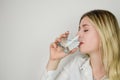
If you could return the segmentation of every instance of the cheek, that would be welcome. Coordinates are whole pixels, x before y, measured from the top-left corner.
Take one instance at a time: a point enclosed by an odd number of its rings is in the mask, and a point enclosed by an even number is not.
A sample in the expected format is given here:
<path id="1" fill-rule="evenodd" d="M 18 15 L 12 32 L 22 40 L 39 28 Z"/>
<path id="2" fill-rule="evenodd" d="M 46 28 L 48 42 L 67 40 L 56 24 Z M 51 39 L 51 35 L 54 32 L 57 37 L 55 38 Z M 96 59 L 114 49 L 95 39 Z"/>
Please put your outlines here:
<path id="1" fill-rule="evenodd" d="M 99 45 L 100 39 L 98 33 L 95 31 L 94 31 L 89 35 L 86 37 L 89 39 L 85 39 L 88 41 L 86 41 L 89 45 L 89 46 L 93 47 L 91 46 L 96 47 L 100 46 Z"/>
<path id="2" fill-rule="evenodd" d="M 94 38 L 95 39 L 91 39 L 88 44 L 89 45 L 87 45 L 89 49 L 93 50 L 97 50 L 99 47 L 99 40 Z"/>
<path id="3" fill-rule="evenodd" d="M 83 46 L 80 47 L 80 51 L 86 53 L 88 53 L 93 52 L 99 49 L 99 45 L 100 39 L 99 41 L 98 35 L 93 35 L 89 36 L 86 36 L 85 42 Z"/>

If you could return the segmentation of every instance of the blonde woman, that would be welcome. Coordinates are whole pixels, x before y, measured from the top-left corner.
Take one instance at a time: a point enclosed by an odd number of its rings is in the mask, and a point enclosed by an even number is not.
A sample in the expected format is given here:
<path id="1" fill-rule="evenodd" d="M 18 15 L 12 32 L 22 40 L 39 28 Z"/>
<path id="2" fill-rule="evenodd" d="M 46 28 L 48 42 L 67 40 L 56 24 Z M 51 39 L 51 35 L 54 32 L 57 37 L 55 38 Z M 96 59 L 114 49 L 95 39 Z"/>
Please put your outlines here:
<path id="1" fill-rule="evenodd" d="M 58 45 L 58 43 L 62 41 L 63 38 L 67 38 L 69 34 L 69 32 L 66 32 L 63 34 L 53 42 L 50 46 L 50 56 L 46 69 L 46 73 L 42 76 L 42 80 L 120 80 L 120 30 L 116 17 L 110 12 L 106 10 L 93 10 L 91 11 L 86 13 L 81 17 L 79 25 L 79 29 L 77 33 L 77 34 L 79 37 L 80 44 L 79 44 L 78 48 L 83 55 L 78 56 L 73 59 L 69 64 L 64 67 L 62 71 L 57 71 L 58 66 L 61 60 L 67 56 L 74 53 L 77 49 L 73 49 L 69 54 L 65 54 Z"/>

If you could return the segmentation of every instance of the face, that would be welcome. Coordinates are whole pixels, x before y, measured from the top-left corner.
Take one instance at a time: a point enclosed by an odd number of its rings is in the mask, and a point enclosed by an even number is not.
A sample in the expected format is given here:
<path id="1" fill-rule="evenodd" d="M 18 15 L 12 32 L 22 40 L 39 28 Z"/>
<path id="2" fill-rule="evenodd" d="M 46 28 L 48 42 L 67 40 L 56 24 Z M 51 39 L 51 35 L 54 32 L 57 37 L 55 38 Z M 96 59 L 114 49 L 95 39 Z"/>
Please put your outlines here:
<path id="1" fill-rule="evenodd" d="M 79 46 L 80 52 L 84 53 L 88 53 L 89 54 L 97 52 L 99 48 L 99 43 L 100 41 L 99 36 L 95 28 L 95 26 L 92 22 L 88 17 L 84 17 L 81 21 L 80 25 L 79 26 L 79 30 L 77 34 L 78 36 L 79 34 L 79 38 L 80 44 Z"/>

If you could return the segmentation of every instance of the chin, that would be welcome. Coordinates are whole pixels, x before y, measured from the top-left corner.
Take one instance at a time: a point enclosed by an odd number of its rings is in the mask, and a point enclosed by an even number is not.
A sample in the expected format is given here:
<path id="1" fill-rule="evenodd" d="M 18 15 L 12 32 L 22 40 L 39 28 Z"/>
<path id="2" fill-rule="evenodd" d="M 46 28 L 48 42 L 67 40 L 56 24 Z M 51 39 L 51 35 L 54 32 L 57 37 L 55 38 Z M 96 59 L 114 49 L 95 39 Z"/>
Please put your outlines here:
<path id="1" fill-rule="evenodd" d="M 79 52 L 82 54 L 86 54 L 87 53 L 86 50 L 83 50 L 79 49 Z"/>

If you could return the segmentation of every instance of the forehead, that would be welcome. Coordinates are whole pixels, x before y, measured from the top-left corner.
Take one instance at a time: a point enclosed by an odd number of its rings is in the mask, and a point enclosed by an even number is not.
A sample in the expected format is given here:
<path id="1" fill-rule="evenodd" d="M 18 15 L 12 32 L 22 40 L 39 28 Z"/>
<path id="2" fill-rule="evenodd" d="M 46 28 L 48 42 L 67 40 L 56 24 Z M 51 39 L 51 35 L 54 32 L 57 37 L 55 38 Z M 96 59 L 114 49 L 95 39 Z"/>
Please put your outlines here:
<path id="1" fill-rule="evenodd" d="M 79 25 L 79 27 L 88 27 L 89 25 L 89 27 L 94 25 L 92 21 L 87 17 L 84 17 L 81 21 Z"/>
<path id="2" fill-rule="evenodd" d="M 81 20 L 80 25 L 82 24 L 91 23 L 91 20 L 87 17 L 85 17 Z"/>

